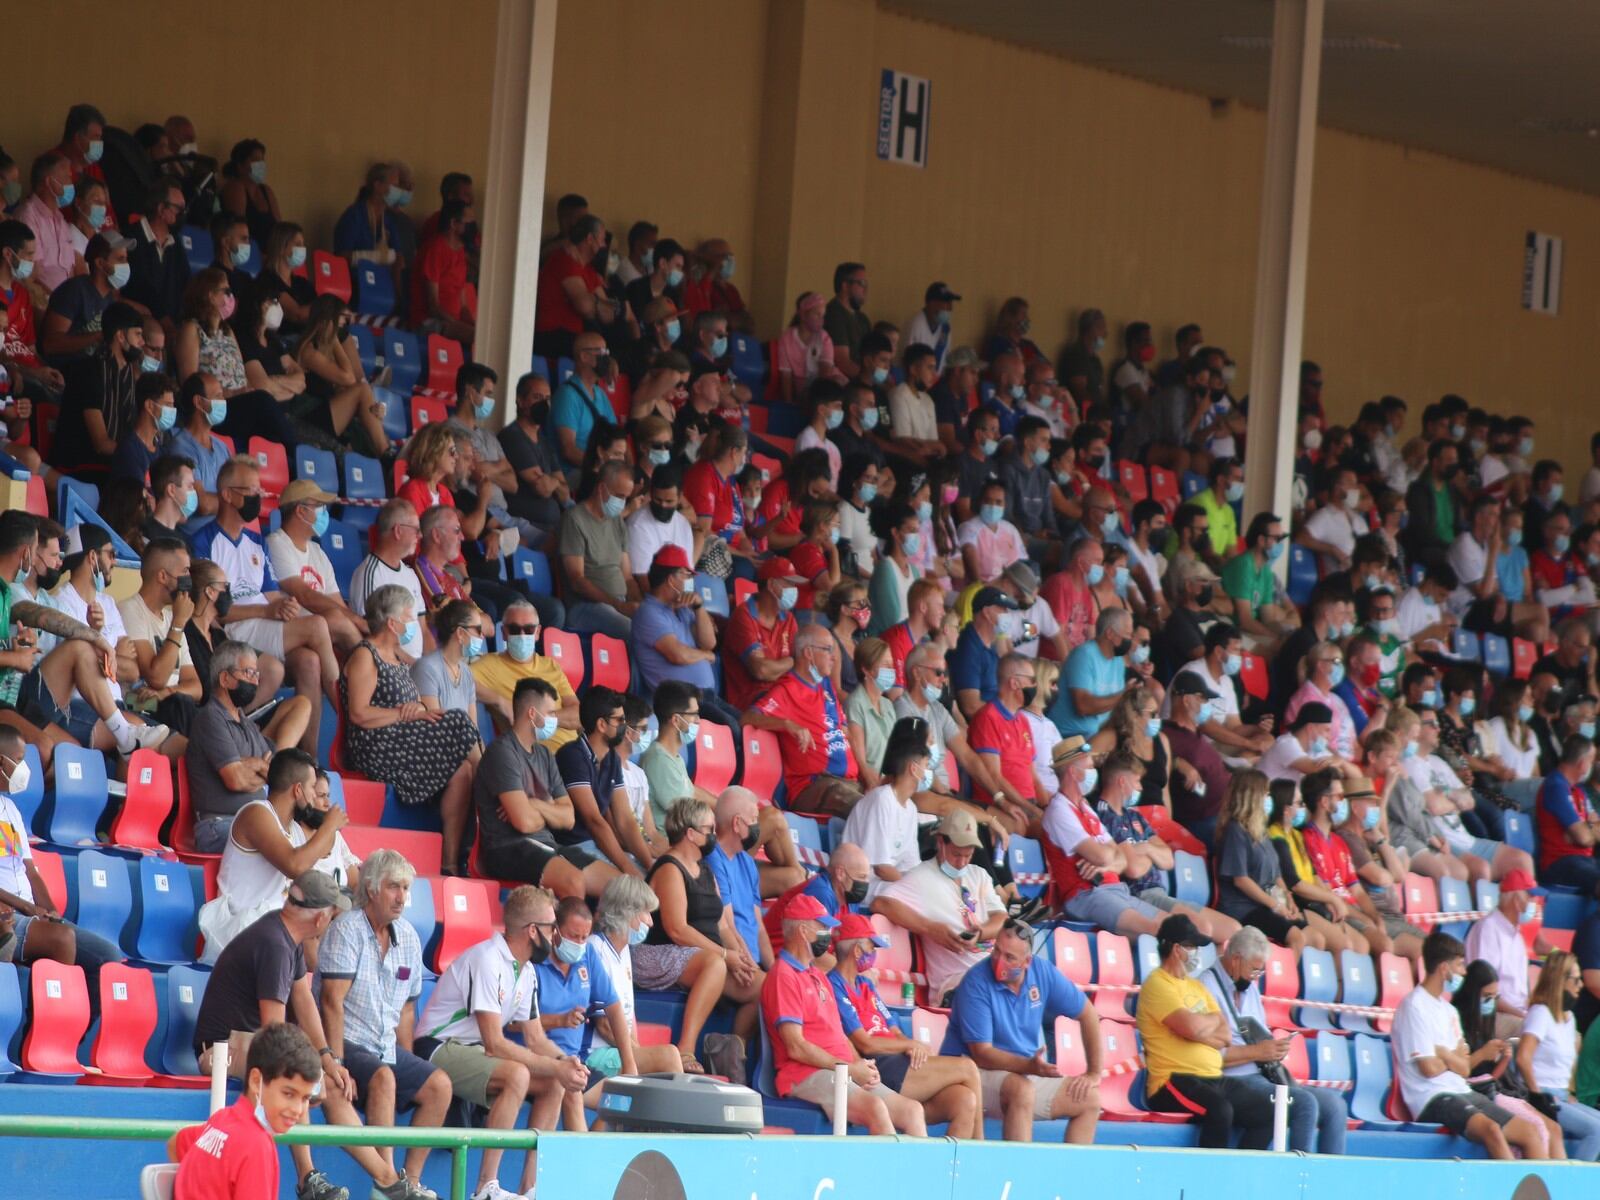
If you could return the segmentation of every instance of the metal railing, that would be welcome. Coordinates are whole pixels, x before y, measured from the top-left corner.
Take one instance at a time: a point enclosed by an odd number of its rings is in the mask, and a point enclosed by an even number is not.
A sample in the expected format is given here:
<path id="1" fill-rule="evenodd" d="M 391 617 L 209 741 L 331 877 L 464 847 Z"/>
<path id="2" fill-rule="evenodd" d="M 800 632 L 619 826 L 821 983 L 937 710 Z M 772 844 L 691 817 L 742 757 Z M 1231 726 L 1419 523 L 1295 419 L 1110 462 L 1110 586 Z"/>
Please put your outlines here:
<path id="1" fill-rule="evenodd" d="M 279 1144 L 321 1146 L 384 1145 L 404 1148 L 448 1149 L 452 1155 L 450 1200 L 468 1200 L 467 1153 L 475 1149 L 535 1150 L 538 1138 L 536 1131 L 329 1125 L 301 1125 L 275 1138 Z M 198 1123 L 191 1121 L 45 1116 L 0 1115 L 0 1137 L 166 1142 L 173 1134 Z"/>

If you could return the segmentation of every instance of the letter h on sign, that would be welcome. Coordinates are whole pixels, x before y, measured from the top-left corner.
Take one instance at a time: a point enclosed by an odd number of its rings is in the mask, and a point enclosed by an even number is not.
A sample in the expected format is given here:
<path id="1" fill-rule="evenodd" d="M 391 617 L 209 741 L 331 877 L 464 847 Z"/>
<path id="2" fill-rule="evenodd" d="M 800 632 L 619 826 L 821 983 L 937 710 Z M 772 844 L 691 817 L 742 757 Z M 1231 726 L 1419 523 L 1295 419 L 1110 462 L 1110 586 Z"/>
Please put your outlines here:
<path id="1" fill-rule="evenodd" d="M 878 114 L 877 155 L 881 160 L 925 168 L 927 161 L 931 83 L 927 80 L 885 68 L 881 74 Z"/>

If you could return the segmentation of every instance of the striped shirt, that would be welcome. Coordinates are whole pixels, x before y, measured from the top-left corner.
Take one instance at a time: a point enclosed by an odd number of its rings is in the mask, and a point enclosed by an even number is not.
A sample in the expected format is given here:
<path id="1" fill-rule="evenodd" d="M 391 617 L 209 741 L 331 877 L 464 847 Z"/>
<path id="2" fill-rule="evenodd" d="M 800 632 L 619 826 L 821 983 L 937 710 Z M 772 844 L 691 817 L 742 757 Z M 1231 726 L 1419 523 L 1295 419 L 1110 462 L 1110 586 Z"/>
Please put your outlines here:
<path id="1" fill-rule="evenodd" d="M 374 591 L 383 586 L 392 584 L 402 586 L 412 595 L 415 605 L 415 614 L 420 618 L 427 610 L 420 582 L 414 570 L 403 562 L 393 567 L 375 554 L 369 554 L 356 569 L 350 584 L 349 605 L 358 614 L 364 613 L 367 600 Z"/>

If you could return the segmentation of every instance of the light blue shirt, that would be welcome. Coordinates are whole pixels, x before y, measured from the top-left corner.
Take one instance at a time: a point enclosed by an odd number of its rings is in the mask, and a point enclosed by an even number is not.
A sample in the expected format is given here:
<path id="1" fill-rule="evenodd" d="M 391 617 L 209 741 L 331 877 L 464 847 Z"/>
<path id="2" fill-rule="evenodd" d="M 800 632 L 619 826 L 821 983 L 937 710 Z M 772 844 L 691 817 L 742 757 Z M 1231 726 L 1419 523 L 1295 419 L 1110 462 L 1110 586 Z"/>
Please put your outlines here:
<path id="1" fill-rule="evenodd" d="M 573 431 L 577 448 L 581 451 L 586 450 L 595 424 L 599 419 L 615 423 L 615 413 L 606 394 L 596 386 L 592 396 L 586 391 L 575 373 L 556 389 L 552 403 L 552 422 L 555 429 L 567 428 Z"/>
<path id="2" fill-rule="evenodd" d="M 226 446 L 213 434 L 211 450 L 205 450 L 187 429 L 179 429 L 172 437 L 165 453 L 193 460 L 196 482 L 207 492 L 214 494 L 217 490 L 218 473 L 231 455 Z M 197 513 L 178 527 L 186 537 L 191 537 L 215 517 Z"/>
<path id="3" fill-rule="evenodd" d="M 1113 695 L 1125 688 L 1126 676 L 1124 659 L 1120 657 L 1107 658 L 1101 651 L 1097 642 L 1091 640 L 1080 645 L 1069 654 L 1062 672 L 1058 696 L 1046 715 L 1054 722 L 1063 737 L 1078 735 L 1091 738 L 1105 723 L 1109 716 L 1109 711 L 1093 716 L 1080 716 L 1073 703 L 1070 689 L 1078 689 L 1104 698 Z"/>

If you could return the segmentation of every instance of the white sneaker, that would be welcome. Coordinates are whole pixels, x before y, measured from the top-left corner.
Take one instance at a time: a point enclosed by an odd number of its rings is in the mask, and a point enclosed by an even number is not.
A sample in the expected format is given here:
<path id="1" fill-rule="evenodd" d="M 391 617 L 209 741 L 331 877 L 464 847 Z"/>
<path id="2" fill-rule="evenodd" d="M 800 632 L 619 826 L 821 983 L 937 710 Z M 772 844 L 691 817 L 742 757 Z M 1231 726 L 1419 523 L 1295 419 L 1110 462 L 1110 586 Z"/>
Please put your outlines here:
<path id="1" fill-rule="evenodd" d="M 165 724 L 143 725 L 130 722 L 129 726 L 132 736 L 133 747 L 125 754 L 129 754 L 138 749 L 156 749 L 170 736 L 171 730 Z"/>
<path id="2" fill-rule="evenodd" d="M 522 1200 L 520 1194 L 508 1190 L 501 1186 L 497 1180 L 492 1179 L 471 1196 L 471 1200 Z"/>

